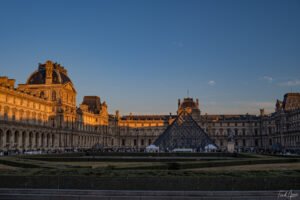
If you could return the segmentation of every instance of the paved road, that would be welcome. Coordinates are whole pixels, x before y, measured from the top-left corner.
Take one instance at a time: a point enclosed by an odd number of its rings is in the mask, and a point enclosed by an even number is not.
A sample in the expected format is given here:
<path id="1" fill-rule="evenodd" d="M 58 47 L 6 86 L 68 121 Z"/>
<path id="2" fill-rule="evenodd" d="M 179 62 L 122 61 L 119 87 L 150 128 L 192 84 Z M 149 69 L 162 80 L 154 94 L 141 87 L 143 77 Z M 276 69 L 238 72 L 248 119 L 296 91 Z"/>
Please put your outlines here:
<path id="1" fill-rule="evenodd" d="M 181 199 L 192 200 L 238 200 L 238 199 L 245 200 L 284 200 L 289 198 L 278 197 L 278 191 L 127 191 L 119 190 L 121 191 L 85 190 L 64 190 L 42 189 L 0 189 L 0 200 L 153 200 L 177 200 Z M 300 200 L 300 190 L 292 192 L 295 194 L 299 194 L 298 197 L 291 198 L 293 200 Z"/>

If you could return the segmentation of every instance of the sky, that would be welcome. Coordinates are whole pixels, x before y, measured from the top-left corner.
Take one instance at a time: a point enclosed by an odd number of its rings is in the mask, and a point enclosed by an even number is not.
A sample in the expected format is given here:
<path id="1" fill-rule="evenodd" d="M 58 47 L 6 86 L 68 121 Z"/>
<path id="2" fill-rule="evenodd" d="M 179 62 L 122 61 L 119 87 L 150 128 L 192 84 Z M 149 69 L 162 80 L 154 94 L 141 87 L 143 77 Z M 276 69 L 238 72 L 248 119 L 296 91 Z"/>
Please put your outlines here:
<path id="1" fill-rule="evenodd" d="M 50 60 L 57 62 L 66 67 L 77 91 L 77 102 L 79 106 L 84 95 L 96 95 L 107 102 L 110 114 L 119 109 L 121 114 L 161 114 L 176 113 L 178 98 L 186 98 L 188 90 L 190 97 L 199 98 L 201 112 L 211 114 L 258 114 L 259 108 L 265 108 L 267 112 L 273 112 L 276 99 L 282 99 L 286 92 L 300 92 L 300 1 L 296 0 L 134 0 L 28 0 L 0 0 L 0 75 L 16 79 L 17 83 L 25 83 L 29 75 L 38 68 L 38 64 Z"/>

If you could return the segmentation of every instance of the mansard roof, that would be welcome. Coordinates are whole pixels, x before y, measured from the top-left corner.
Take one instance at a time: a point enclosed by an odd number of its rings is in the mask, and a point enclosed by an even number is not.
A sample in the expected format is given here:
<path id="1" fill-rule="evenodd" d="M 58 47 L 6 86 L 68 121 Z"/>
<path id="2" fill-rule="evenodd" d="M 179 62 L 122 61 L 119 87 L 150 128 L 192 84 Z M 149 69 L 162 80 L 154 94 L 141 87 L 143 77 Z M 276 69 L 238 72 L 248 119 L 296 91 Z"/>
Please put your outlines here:
<path id="1" fill-rule="evenodd" d="M 295 110 L 300 108 L 300 93 L 288 93 L 284 95 L 284 99 L 282 103 L 282 106 L 285 111 Z"/>
<path id="2" fill-rule="evenodd" d="M 181 102 L 179 106 L 181 109 L 190 108 L 195 109 L 199 109 L 199 104 L 198 106 L 197 102 L 195 102 L 193 98 L 187 97 L 188 98 L 184 98 L 182 104 Z"/>
<path id="3" fill-rule="evenodd" d="M 83 105 L 87 105 L 88 106 L 88 110 L 93 113 L 95 114 L 99 114 L 101 110 L 101 106 L 102 108 L 100 97 L 96 96 L 84 96 L 83 102 L 82 103 Z"/>
<path id="4" fill-rule="evenodd" d="M 175 115 L 126 115 L 121 117 L 122 120 L 168 120 L 171 116 L 171 118 L 175 118 L 177 116 Z"/>
<path id="5" fill-rule="evenodd" d="M 212 120 L 219 121 L 219 120 L 226 121 L 236 121 L 251 120 L 255 120 L 259 119 L 259 116 L 246 114 L 242 115 L 226 114 L 221 114 L 219 115 L 208 115 L 200 116 L 203 118 L 208 120 Z"/>

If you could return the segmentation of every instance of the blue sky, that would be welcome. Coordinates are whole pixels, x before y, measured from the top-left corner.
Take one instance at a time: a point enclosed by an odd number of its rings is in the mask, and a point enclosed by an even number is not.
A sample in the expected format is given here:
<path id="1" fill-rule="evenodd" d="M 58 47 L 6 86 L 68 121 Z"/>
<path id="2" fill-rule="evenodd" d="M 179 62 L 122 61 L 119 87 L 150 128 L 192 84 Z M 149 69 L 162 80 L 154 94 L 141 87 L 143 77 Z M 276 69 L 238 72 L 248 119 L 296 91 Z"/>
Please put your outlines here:
<path id="1" fill-rule="evenodd" d="M 264 107 L 269 111 L 273 110 L 276 99 L 282 99 L 284 94 L 291 91 L 300 92 L 300 0 L 206 0 L 141 0 L 97 0 L 78 1 L 70 0 L 34 0 L 1 0 L 0 5 L 0 74 L 16 79 L 18 83 L 24 83 L 29 75 L 37 68 L 38 64 L 50 59 L 66 66 L 78 92 L 78 105 L 84 95 L 97 95 L 107 102 L 111 113 L 118 109 L 123 114 L 133 113 L 138 114 L 162 114 L 175 113 L 177 108 L 177 99 L 185 97 L 188 89 L 191 97 L 199 98 L 202 113 L 257 113 L 259 108 Z"/>

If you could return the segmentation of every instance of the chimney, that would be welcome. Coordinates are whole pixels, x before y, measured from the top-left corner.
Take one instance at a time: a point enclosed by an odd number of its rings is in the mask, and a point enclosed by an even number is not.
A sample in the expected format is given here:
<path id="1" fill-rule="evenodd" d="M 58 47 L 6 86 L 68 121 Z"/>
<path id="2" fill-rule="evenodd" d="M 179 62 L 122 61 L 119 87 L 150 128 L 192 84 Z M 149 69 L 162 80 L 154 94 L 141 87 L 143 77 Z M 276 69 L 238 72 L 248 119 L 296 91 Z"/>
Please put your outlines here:
<path id="1" fill-rule="evenodd" d="M 178 99 L 178 108 L 179 108 L 181 103 L 180 99 Z"/>
<path id="2" fill-rule="evenodd" d="M 47 61 L 45 65 L 46 71 L 46 84 L 52 84 L 52 80 L 53 68 L 53 63 L 51 61 Z"/>
<path id="3" fill-rule="evenodd" d="M 8 84 L 10 88 L 10 89 L 14 89 L 15 87 L 15 79 L 8 79 Z"/>
<path id="4" fill-rule="evenodd" d="M 115 113 L 117 120 L 118 118 L 119 120 L 120 116 L 119 110 L 116 110 Z"/>
<path id="5" fill-rule="evenodd" d="M 265 114 L 265 109 L 260 109 L 260 116 L 264 116 Z"/>

